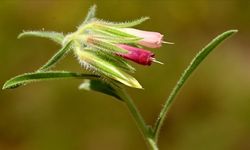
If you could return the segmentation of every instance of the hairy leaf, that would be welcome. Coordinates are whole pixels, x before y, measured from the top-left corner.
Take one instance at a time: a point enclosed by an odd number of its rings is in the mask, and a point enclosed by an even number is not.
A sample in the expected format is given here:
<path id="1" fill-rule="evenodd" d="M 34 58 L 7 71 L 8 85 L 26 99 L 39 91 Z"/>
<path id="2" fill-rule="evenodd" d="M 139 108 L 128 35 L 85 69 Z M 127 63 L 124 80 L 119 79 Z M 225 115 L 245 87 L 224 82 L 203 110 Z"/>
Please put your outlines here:
<path id="1" fill-rule="evenodd" d="M 9 80 L 4 84 L 2 89 L 10 89 L 15 88 L 19 86 L 24 85 L 28 83 L 40 81 L 56 79 L 71 78 L 77 78 L 82 79 L 86 78 L 87 79 L 91 79 L 96 78 L 94 79 L 99 79 L 100 77 L 96 75 L 86 74 L 77 73 L 64 71 L 49 71 L 47 72 L 40 72 L 26 73 L 21 75 L 15 76 L 17 77 L 12 78 Z"/>
<path id="2" fill-rule="evenodd" d="M 63 44 L 64 35 L 61 33 L 55 32 L 39 31 L 24 31 L 23 33 L 19 34 L 18 38 L 33 36 L 45 38 L 47 38 L 54 41 L 55 42 L 61 45 Z"/>
<path id="3" fill-rule="evenodd" d="M 148 17 L 143 17 L 132 21 L 124 22 L 111 22 L 99 21 L 102 22 L 107 25 L 115 27 L 123 28 L 132 27 L 140 24 L 146 21 L 147 20 L 151 18 Z"/>

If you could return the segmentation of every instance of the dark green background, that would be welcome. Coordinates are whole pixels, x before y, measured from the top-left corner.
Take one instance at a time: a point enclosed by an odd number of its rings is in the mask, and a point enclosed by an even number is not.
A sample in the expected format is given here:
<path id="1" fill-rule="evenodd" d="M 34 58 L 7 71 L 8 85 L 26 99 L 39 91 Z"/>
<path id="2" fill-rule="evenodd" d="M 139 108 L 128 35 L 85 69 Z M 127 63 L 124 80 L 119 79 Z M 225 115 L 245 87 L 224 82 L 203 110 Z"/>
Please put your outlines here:
<path id="1" fill-rule="evenodd" d="M 163 61 L 165 65 L 154 64 L 150 67 L 135 65 L 138 71 L 134 75 L 140 82 L 144 86 L 145 90 L 128 89 L 147 123 L 153 124 L 167 96 L 183 70 L 198 51 L 218 34 L 230 29 L 239 29 L 238 33 L 218 47 L 198 69 L 184 87 L 169 113 L 160 135 L 159 146 L 161 150 L 245 150 L 250 149 L 250 54 L 249 50 L 250 46 L 250 3 L 245 0 L 198 0 L 188 1 L 160 0 L 126 0 L 80 1 L 74 0 L 70 1 L 62 0 L 52 1 L 46 0 L 42 1 L 28 0 L 0 0 L 0 85 L 13 76 L 38 69 L 60 47 L 52 42 L 45 39 L 33 38 L 28 38 L 17 40 L 17 35 L 24 30 L 52 30 L 66 33 L 75 31 L 77 25 L 81 23 L 87 11 L 88 7 L 95 3 L 98 7 L 98 18 L 114 21 L 126 21 L 145 16 L 151 16 L 150 20 L 139 26 L 140 29 L 158 31 L 165 35 L 165 41 L 173 41 L 176 45 L 165 45 L 161 48 L 154 51 L 158 60 Z M 108 96 L 93 92 L 79 91 L 77 87 L 81 80 L 59 80 L 32 84 L 14 90 L 0 91 L 0 150 L 145 150 L 146 146 L 140 134 L 125 105 Z M 61 70 L 84 71 L 71 53 L 55 68 Z"/>

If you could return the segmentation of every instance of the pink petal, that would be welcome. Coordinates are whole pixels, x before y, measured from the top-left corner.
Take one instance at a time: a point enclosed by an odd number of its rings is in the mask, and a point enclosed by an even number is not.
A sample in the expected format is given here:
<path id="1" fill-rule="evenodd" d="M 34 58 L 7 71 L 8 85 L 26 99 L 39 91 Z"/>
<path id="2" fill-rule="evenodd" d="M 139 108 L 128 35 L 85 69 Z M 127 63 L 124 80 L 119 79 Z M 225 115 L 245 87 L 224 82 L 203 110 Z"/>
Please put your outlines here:
<path id="1" fill-rule="evenodd" d="M 139 64 L 146 65 L 151 65 L 154 55 L 151 51 L 148 51 L 140 48 L 134 47 L 127 45 L 122 44 L 118 44 L 119 47 L 124 49 L 128 50 L 129 53 L 127 54 L 117 54 L 122 57 L 130 60 L 135 62 Z"/>
<path id="2" fill-rule="evenodd" d="M 139 40 L 139 44 L 150 48 L 157 48 L 161 47 L 163 36 L 163 35 L 157 32 L 155 32 L 139 30 L 131 28 L 123 28 L 122 30 L 130 34 L 134 35 L 138 37 L 143 38 L 140 42 Z"/>

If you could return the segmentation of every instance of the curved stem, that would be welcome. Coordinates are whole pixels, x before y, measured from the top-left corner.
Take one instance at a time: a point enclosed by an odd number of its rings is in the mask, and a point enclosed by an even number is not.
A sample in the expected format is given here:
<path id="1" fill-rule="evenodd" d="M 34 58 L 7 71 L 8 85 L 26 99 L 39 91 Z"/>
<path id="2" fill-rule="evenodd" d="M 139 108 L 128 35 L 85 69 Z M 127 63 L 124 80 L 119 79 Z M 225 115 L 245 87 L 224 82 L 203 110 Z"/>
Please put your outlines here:
<path id="1" fill-rule="evenodd" d="M 238 32 L 236 31 L 238 30 L 230 30 L 221 34 L 215 38 L 198 53 L 191 62 L 190 64 L 185 70 L 179 79 L 177 83 L 171 92 L 162 109 L 156 122 L 153 133 L 154 141 L 157 142 L 160 130 L 162 126 L 167 113 L 176 96 L 185 82 L 190 76 L 192 73 L 206 57 L 212 50 L 228 37 L 234 33 Z"/>
<path id="2" fill-rule="evenodd" d="M 152 130 L 145 122 L 143 118 L 138 110 L 136 106 L 131 98 L 123 88 L 120 93 L 118 94 L 122 96 L 122 98 L 126 104 L 132 116 L 136 122 L 136 123 L 142 134 L 150 150 L 158 150 L 158 148 L 153 138 L 152 134 Z"/>

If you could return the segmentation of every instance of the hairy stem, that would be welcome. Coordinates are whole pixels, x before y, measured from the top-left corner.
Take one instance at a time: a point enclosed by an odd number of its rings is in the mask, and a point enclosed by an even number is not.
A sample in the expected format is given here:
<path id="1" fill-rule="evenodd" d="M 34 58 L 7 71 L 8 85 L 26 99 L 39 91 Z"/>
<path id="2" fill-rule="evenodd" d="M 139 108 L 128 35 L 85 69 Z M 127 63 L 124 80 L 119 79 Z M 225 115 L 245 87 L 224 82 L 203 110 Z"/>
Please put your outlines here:
<path id="1" fill-rule="evenodd" d="M 131 114 L 135 121 L 143 136 L 145 141 L 147 144 L 149 149 L 152 150 L 158 150 L 158 148 L 153 138 L 152 137 L 152 133 L 151 129 L 145 122 L 143 118 L 138 110 L 136 106 L 131 98 L 123 88 L 121 92 L 120 93 L 120 94 L 122 97 L 122 98 L 126 104 Z"/>
<path id="2" fill-rule="evenodd" d="M 154 141 L 157 142 L 160 130 L 162 126 L 167 113 L 176 96 L 180 90 L 181 88 L 190 76 L 192 73 L 207 56 L 211 51 L 223 41 L 231 35 L 237 32 L 237 30 L 230 30 L 221 34 L 215 38 L 198 53 L 191 62 L 189 66 L 186 68 L 181 76 L 175 86 L 171 92 L 162 109 L 156 122 L 154 129 Z"/>

